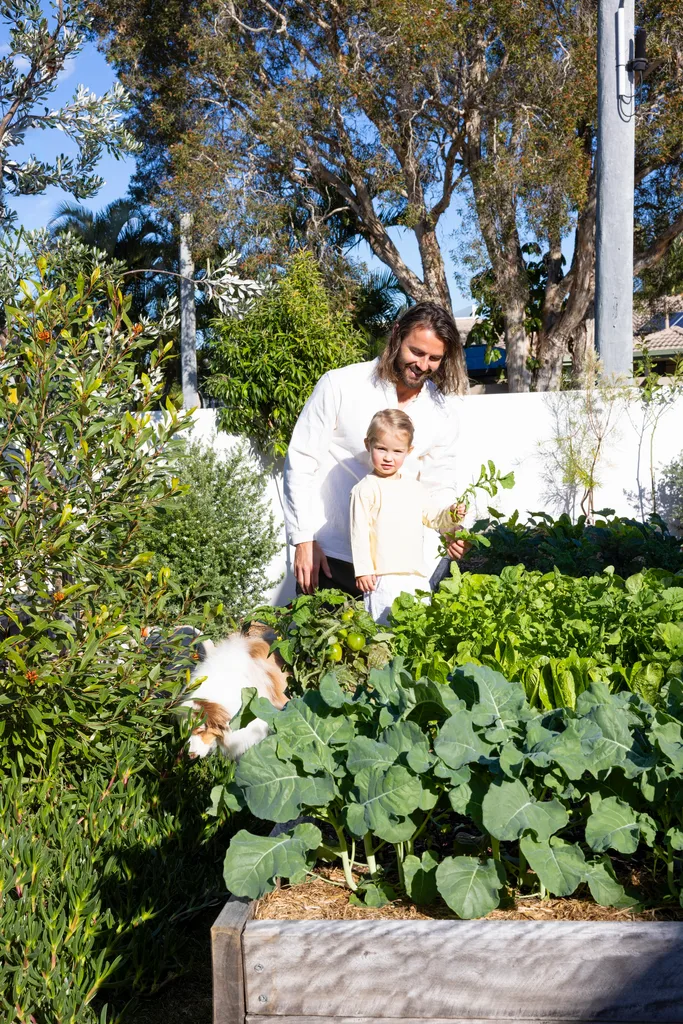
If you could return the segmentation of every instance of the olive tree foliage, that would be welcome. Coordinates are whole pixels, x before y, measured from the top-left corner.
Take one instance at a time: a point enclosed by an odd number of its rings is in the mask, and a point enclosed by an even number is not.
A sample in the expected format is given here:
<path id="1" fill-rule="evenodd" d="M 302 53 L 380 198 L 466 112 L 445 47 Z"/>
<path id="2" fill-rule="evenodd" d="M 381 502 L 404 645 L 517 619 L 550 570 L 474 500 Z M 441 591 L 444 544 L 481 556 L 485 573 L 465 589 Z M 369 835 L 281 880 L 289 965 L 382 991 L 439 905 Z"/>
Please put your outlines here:
<path id="1" fill-rule="evenodd" d="M 48 16 L 43 4 L 34 0 L 6 0 L 0 8 L 0 19 L 9 26 L 9 48 L 0 60 L 0 145 L 3 189 L 14 196 L 42 193 L 49 184 L 59 186 L 79 198 L 93 197 L 104 181 L 94 171 L 104 150 L 118 158 L 138 148 L 133 136 L 120 119 L 129 102 L 121 83 L 99 97 L 82 85 L 78 86 L 72 100 L 59 109 L 51 109 L 42 105 L 56 87 L 58 78 L 68 61 L 74 60 L 86 41 L 90 20 L 87 5 L 80 0 L 50 2 Z M 13 148 L 23 145 L 27 131 L 37 128 L 60 130 L 77 145 L 77 157 L 61 155 L 49 163 L 33 155 L 15 160 L 11 154 Z M 3 204 L 3 217 L 7 218 L 8 212 Z"/>
<path id="2" fill-rule="evenodd" d="M 131 125 L 145 146 L 148 185 L 152 174 L 169 194 L 190 194 L 199 205 L 207 203 L 232 231 L 240 218 L 252 237 L 287 230 L 305 211 L 309 231 L 340 223 L 366 241 L 412 299 L 432 298 L 450 307 L 442 238 L 445 214 L 456 204 L 469 207 L 483 260 L 474 271 L 491 266 L 502 312 L 511 390 L 557 388 L 566 347 L 583 331 L 594 293 L 596 63 L 596 6 L 593 0 L 452 3 L 447 0 L 379 0 L 371 5 L 352 0 L 287 0 L 277 5 L 265 0 L 170 0 L 96 0 L 97 27 L 135 102 Z M 650 0 L 639 5 L 638 20 L 652 31 L 651 55 L 663 61 L 640 89 L 637 128 L 638 217 L 645 220 L 657 188 L 665 189 L 668 199 L 665 220 L 650 217 L 651 228 L 634 264 L 636 274 L 659 261 L 683 228 L 677 185 L 681 152 L 681 0 Z M 540 328 L 531 340 L 525 328 L 529 286 L 522 249 L 531 236 L 540 245 L 548 271 Z M 395 243 L 392 226 L 413 234 L 422 264 L 419 272 L 408 266 Z M 574 238 L 574 259 L 565 274 L 560 246 L 569 234 Z M 473 241 L 465 225 L 448 242 L 456 252 Z M 467 387 L 461 362 L 461 390 Z"/>

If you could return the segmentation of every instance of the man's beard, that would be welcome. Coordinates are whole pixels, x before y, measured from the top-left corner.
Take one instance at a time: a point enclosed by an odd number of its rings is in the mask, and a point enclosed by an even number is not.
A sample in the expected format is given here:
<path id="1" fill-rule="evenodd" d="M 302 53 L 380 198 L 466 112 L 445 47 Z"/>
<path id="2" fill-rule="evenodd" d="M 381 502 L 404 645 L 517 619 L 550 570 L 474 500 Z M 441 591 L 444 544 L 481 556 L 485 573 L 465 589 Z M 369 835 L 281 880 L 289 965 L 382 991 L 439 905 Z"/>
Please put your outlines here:
<path id="1" fill-rule="evenodd" d="M 398 355 L 395 362 L 395 371 L 397 376 L 406 387 L 413 389 L 420 387 L 428 380 L 433 379 L 437 370 L 427 370 L 419 374 L 419 376 L 415 376 L 408 371 L 408 367 L 414 365 L 407 363 L 401 366 Z"/>

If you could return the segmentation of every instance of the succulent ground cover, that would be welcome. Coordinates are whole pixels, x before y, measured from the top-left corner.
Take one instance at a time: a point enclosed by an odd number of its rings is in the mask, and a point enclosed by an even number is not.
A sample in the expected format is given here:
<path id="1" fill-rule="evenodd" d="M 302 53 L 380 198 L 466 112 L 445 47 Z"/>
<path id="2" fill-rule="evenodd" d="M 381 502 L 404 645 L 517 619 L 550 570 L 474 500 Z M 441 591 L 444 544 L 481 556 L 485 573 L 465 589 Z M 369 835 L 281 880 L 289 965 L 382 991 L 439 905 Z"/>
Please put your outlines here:
<path id="1" fill-rule="evenodd" d="M 610 693 L 605 683 L 595 682 L 577 698 L 576 707 L 542 710 L 530 707 L 522 688 L 486 666 L 468 665 L 456 669 L 447 682 L 412 677 L 399 657 L 382 669 L 373 669 L 352 694 L 341 688 L 333 671 L 280 712 L 247 690 L 240 721 L 256 716 L 268 721 L 274 733 L 240 759 L 232 784 L 213 796 L 228 807 L 246 806 L 256 818 L 287 824 L 302 815 L 307 819 L 267 838 L 240 829 L 231 841 L 224 864 L 227 887 L 237 895 L 258 897 L 274 888 L 277 877 L 300 882 L 318 861 L 339 861 L 352 898 L 374 906 L 403 893 L 419 904 L 433 901 L 437 893 L 460 918 L 480 917 L 497 908 L 509 887 L 564 896 L 586 886 L 597 904 L 627 907 L 637 902 L 617 876 L 616 866 L 626 858 L 638 857 L 661 889 L 662 898 L 680 904 L 679 852 L 683 847 L 681 776 L 683 772 L 683 683 L 672 678 L 657 710 L 633 692 Z M 366 866 L 366 878 L 360 884 L 352 873 L 356 859 Z"/>

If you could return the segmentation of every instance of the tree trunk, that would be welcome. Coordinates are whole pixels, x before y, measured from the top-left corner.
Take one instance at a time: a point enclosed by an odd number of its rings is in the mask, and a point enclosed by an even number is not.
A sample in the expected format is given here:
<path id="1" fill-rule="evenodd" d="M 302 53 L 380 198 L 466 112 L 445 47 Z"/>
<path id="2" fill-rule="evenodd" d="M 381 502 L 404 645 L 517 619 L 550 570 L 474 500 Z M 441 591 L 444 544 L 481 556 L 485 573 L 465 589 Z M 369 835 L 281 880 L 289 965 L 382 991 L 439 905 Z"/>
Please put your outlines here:
<path id="1" fill-rule="evenodd" d="M 588 356 L 594 349 L 595 323 L 592 303 L 588 315 L 576 330 L 571 340 L 572 370 L 572 382 L 578 389 L 584 385 Z"/>
<path id="2" fill-rule="evenodd" d="M 446 275 L 445 266 L 439 243 L 434 229 L 428 229 L 420 224 L 415 230 L 420 252 L 423 269 L 424 287 L 428 299 L 440 305 L 452 313 L 452 303 Z M 458 334 L 458 344 L 456 350 L 456 360 L 457 393 L 466 394 L 469 389 L 469 383 L 464 350 Z"/>
<path id="3" fill-rule="evenodd" d="M 529 352 L 529 341 L 525 327 L 525 302 L 518 300 L 503 301 L 505 329 L 506 363 L 506 373 L 508 384 L 508 390 L 512 393 L 528 392 L 530 388 L 530 374 L 527 363 Z"/>
<path id="4" fill-rule="evenodd" d="M 180 246 L 179 257 L 181 278 L 180 283 L 181 377 L 184 409 L 190 409 L 199 406 L 199 397 L 197 388 L 196 323 L 194 266 L 190 247 L 191 243 L 192 217 L 188 212 L 180 215 Z"/>

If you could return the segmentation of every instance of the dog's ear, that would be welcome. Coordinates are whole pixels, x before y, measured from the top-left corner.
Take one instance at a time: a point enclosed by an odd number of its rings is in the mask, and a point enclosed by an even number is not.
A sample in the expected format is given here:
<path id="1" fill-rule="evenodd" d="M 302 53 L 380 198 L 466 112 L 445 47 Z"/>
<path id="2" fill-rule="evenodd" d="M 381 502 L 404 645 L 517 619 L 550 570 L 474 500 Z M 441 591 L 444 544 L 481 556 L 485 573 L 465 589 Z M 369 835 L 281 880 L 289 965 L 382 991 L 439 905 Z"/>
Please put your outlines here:
<path id="1" fill-rule="evenodd" d="M 252 659 L 257 660 L 267 660 L 270 652 L 270 645 L 264 638 L 248 637 L 247 642 L 249 653 Z"/>
<path id="2" fill-rule="evenodd" d="M 207 730 L 216 733 L 221 733 L 229 724 L 231 716 L 225 707 L 215 702 L 199 698 L 193 702 L 198 710 L 202 711 L 206 725 Z"/>

